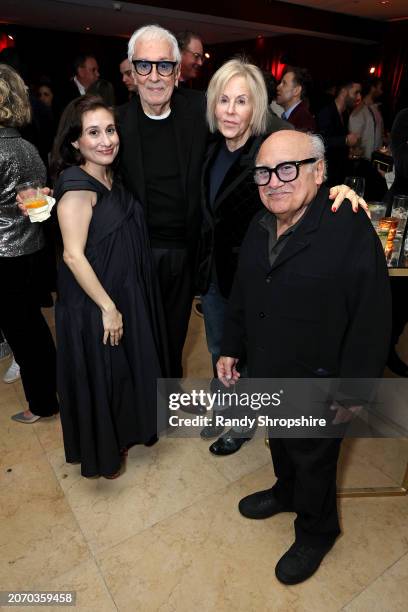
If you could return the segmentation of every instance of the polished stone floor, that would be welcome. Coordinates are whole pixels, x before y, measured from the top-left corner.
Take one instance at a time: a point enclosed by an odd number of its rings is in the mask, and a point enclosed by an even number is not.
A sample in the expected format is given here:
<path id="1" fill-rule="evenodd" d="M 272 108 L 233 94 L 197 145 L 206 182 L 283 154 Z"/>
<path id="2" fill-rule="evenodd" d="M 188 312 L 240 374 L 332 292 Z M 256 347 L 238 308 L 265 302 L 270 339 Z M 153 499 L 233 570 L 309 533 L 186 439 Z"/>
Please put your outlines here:
<path id="1" fill-rule="evenodd" d="M 338 612 L 406 612 L 408 608 L 408 497 L 346 498 L 339 501 L 343 533 L 313 579 L 292 588 L 281 585 L 274 576 L 274 564 L 293 542 L 293 514 L 283 514 L 264 521 L 248 521 L 239 514 L 236 503 L 243 495 L 271 486 L 274 480 L 269 452 L 261 439 L 253 440 L 232 457 L 216 458 L 207 451 L 208 443 L 194 439 L 163 439 L 152 448 L 136 447 L 130 450 L 126 471 L 118 480 L 80 478 L 79 467 L 65 464 L 59 419 L 54 418 L 27 425 L 12 422 L 9 417 L 25 405 L 20 381 L 6 386 L 0 381 L 0 590 L 76 590 L 78 610 L 146 612 L 215 612 Z M 340 486 L 395 486 L 401 483 L 408 456 L 408 442 L 400 440 L 353 440 L 345 443 L 339 473 Z M 207 378 L 211 372 L 205 343 L 202 319 L 193 313 L 185 355 L 186 375 Z M 407 329 L 400 351 L 408 359 Z M 1 377 L 9 361 L 0 362 Z"/>

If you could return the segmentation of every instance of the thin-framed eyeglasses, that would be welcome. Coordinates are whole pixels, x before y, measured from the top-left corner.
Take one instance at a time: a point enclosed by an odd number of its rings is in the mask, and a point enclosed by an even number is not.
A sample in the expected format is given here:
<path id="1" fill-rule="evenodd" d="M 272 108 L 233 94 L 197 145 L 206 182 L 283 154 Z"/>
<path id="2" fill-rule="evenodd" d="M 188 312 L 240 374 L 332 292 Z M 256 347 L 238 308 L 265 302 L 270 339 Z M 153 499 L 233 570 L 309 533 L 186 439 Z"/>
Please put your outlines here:
<path id="1" fill-rule="evenodd" d="M 197 61 L 200 60 L 204 63 L 205 59 L 206 59 L 204 55 L 200 53 L 191 51 L 191 50 L 187 48 L 183 50 L 186 51 L 192 54 Z"/>
<path id="2" fill-rule="evenodd" d="M 173 74 L 174 70 L 177 65 L 177 61 L 163 60 L 158 61 L 142 60 L 136 60 L 131 60 L 136 72 L 143 77 L 149 75 L 152 71 L 154 64 L 156 67 L 157 73 L 161 76 L 169 76 Z"/>
<path id="3" fill-rule="evenodd" d="M 270 181 L 273 173 L 275 173 L 278 179 L 282 182 L 292 182 L 299 176 L 299 169 L 301 165 L 314 163 L 319 160 L 315 157 L 297 161 L 289 161 L 283 162 L 272 168 L 265 166 L 256 166 L 253 171 L 253 176 L 255 183 L 259 186 L 267 185 Z"/>

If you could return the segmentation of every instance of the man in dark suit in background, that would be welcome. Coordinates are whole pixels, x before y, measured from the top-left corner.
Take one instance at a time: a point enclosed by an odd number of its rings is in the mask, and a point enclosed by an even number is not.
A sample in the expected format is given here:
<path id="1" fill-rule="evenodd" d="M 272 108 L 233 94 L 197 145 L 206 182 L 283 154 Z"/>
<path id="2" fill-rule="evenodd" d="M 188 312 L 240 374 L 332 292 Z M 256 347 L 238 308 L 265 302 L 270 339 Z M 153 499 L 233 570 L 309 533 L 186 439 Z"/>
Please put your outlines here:
<path id="1" fill-rule="evenodd" d="M 135 68 L 133 73 L 139 95 L 120 108 L 121 146 L 121 167 L 126 186 L 139 200 L 144 208 L 165 311 L 168 337 L 171 377 L 178 378 L 182 376 L 182 351 L 186 336 L 193 297 L 194 268 L 201 221 L 200 182 L 202 164 L 206 147 L 208 131 L 205 118 L 205 96 L 200 92 L 175 87 L 180 71 L 180 53 L 176 39 L 170 32 L 158 26 L 151 25 L 138 29 L 129 40 L 129 59 Z"/>
<path id="2" fill-rule="evenodd" d="M 329 105 L 321 109 L 317 115 L 317 121 L 318 131 L 322 136 L 324 140 L 326 148 L 327 166 L 328 177 L 327 181 L 329 186 L 343 183 L 346 176 L 349 153 L 349 148 L 355 146 L 359 140 L 359 136 L 353 132 L 349 132 L 348 123 L 349 115 L 355 104 L 357 96 L 361 93 L 361 84 L 351 79 L 339 85 L 336 97 Z"/>
<path id="3" fill-rule="evenodd" d="M 305 100 L 308 94 L 311 83 L 311 77 L 309 73 L 306 69 L 298 67 L 287 67 L 283 74 L 282 79 L 277 88 L 277 103 L 285 109 L 282 115 L 282 119 L 290 122 L 297 130 L 314 132 L 316 129 L 315 120 L 309 110 Z"/>
<path id="4" fill-rule="evenodd" d="M 91 54 L 84 53 L 77 56 L 73 62 L 74 76 L 72 77 L 62 93 L 61 98 L 63 104 L 63 108 L 72 100 L 82 95 L 85 95 L 88 90 L 99 78 L 99 67 L 96 58 Z"/>
<path id="5" fill-rule="evenodd" d="M 228 306 L 220 359 L 217 364 L 218 376 L 227 386 L 240 378 L 236 368 L 239 359 L 246 354 L 249 376 L 253 378 L 373 378 L 381 376 L 387 358 L 391 317 L 389 282 L 383 249 L 367 216 L 361 209 L 355 218 L 349 206 L 343 207 L 334 216 L 330 211 L 327 188 L 321 186 L 325 176 L 324 146 L 320 137 L 293 131 L 279 131 L 270 136 L 260 148 L 253 175 L 265 208 L 254 217 L 242 246 L 237 270 Z M 278 579 L 285 584 L 296 584 L 308 578 L 315 572 L 340 533 L 336 502 L 336 470 L 341 438 L 270 438 L 270 446 L 277 482 L 271 489 L 255 493 L 241 500 L 239 510 L 246 518 L 263 519 L 285 511 L 296 511 L 294 543 L 278 562 L 275 572 Z M 313 408 L 305 405 L 305 416 Z"/>

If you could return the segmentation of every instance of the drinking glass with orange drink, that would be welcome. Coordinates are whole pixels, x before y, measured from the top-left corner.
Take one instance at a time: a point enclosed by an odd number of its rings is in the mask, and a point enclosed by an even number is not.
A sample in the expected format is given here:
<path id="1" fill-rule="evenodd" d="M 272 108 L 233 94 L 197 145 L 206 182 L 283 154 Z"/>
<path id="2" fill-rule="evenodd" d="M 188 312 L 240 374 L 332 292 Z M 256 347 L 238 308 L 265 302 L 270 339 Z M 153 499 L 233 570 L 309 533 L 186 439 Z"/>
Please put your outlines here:
<path id="1" fill-rule="evenodd" d="M 25 207 L 26 208 L 31 222 L 36 222 L 43 221 L 49 217 L 52 205 L 49 201 L 53 199 L 45 195 L 42 190 L 42 185 L 38 182 L 32 181 L 21 184 L 16 187 L 16 191 Z"/>

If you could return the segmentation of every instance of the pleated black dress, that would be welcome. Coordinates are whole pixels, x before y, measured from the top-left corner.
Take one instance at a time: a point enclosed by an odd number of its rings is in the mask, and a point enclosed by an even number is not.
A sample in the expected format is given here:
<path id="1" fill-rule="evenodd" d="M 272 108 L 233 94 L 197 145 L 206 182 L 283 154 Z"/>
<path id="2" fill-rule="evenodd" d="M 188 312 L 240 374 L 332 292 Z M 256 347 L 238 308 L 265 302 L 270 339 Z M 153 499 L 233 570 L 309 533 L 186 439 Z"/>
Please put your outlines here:
<path id="1" fill-rule="evenodd" d="M 61 261 L 58 277 L 58 297 L 55 310 L 57 338 L 57 383 L 61 406 L 61 417 L 67 462 L 80 462 L 82 476 L 112 475 L 120 469 L 120 449 L 148 441 L 156 432 L 156 380 L 165 373 L 165 334 L 154 276 L 146 227 L 141 206 L 117 181 L 110 190 L 79 167 L 72 167 L 62 173 L 53 193 L 58 201 L 66 191 L 86 190 L 96 192 L 97 199 L 89 229 L 85 254 L 102 285 L 123 316 L 124 334 L 118 346 L 104 345 L 102 317 L 100 309 L 80 287 L 68 267 Z"/>

